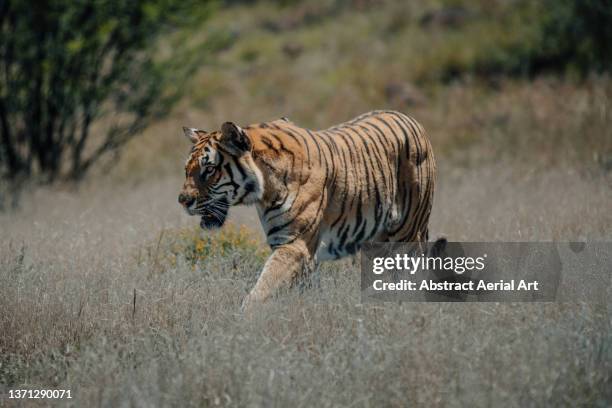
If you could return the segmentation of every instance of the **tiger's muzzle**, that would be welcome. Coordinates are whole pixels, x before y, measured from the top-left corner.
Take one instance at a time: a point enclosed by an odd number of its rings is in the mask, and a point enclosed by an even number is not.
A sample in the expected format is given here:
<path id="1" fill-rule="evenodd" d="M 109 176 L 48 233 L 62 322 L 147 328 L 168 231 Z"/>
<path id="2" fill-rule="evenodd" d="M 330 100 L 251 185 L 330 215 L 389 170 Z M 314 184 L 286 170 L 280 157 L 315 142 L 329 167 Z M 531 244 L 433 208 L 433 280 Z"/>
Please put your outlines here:
<path id="1" fill-rule="evenodd" d="M 204 229 L 211 229 L 220 228 L 225 222 L 228 214 L 229 206 L 228 200 L 224 197 L 220 199 L 210 200 L 202 205 L 196 206 L 196 211 L 201 217 L 200 226 Z"/>

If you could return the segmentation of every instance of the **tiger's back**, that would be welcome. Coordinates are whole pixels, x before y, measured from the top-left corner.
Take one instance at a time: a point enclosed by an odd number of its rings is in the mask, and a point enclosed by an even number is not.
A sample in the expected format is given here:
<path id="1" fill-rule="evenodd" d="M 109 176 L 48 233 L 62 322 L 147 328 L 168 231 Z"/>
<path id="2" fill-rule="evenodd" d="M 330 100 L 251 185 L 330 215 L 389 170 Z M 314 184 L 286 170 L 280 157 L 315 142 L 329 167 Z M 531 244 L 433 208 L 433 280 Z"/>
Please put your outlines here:
<path id="1" fill-rule="evenodd" d="M 317 260 L 336 259 L 356 252 L 365 241 L 424 241 L 428 239 L 428 222 L 432 204 L 435 175 L 435 163 L 430 144 L 421 125 L 406 115 L 391 111 L 373 111 L 326 130 L 314 131 L 302 128 L 285 119 L 245 128 L 254 143 L 253 156 L 264 174 L 266 190 L 263 200 L 258 205 L 259 214 L 269 243 L 273 248 L 302 240 L 310 252 L 316 252 Z"/>

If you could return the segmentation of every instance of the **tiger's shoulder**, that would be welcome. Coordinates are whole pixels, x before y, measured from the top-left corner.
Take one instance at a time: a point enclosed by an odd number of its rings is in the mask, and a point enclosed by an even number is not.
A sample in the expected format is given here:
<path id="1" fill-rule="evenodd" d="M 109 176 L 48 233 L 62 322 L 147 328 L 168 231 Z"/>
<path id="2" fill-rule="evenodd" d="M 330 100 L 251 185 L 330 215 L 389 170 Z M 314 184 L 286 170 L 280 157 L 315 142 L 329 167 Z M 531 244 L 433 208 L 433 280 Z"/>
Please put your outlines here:
<path id="1" fill-rule="evenodd" d="M 269 151 L 273 153 L 288 149 L 297 149 L 303 146 L 305 138 L 308 138 L 309 130 L 301 127 L 286 117 L 283 117 L 278 119 L 266 122 L 262 122 L 248 125 L 244 128 L 251 140 L 255 151 Z"/>

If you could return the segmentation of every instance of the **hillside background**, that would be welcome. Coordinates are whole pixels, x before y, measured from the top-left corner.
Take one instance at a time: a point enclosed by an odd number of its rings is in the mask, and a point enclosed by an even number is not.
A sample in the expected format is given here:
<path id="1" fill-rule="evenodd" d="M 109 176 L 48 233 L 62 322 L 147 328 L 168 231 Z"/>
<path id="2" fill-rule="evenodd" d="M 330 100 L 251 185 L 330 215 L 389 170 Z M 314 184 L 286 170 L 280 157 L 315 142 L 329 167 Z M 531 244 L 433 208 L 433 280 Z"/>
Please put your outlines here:
<path id="1" fill-rule="evenodd" d="M 106 113 L 91 123 L 88 153 L 105 144 L 108 133 L 134 115 L 149 114 L 82 172 L 75 173 L 66 155 L 50 178 L 35 161 L 28 173 L 0 178 L 0 394 L 11 388 L 72 388 L 77 406 L 143 405 L 148 406 L 406 406 L 540 406 L 545 405 L 608 406 L 612 401 L 612 337 L 609 304 L 360 304 L 358 259 L 323 264 L 321 289 L 286 295 L 264 306 L 258 316 L 247 320 L 239 312 L 240 301 L 255 281 L 267 254 L 254 209 L 233 209 L 230 224 L 218 233 L 202 232 L 177 204 L 189 143 L 182 134 L 182 125 L 216 131 L 225 120 L 243 125 L 285 117 L 307 128 L 325 128 L 372 109 L 395 109 L 415 117 L 429 132 L 438 165 L 438 181 L 429 233 L 456 241 L 489 241 L 612 240 L 612 11 L 606 1 L 449 0 L 445 1 L 329 0 L 289 1 L 234 1 L 191 5 L 191 17 L 165 22 L 170 28 L 135 55 L 153 63 L 124 81 L 118 91 L 100 102 Z M 161 102 L 145 100 L 147 108 L 114 102 L 146 86 Z M 0 89 L 3 102 L 22 96 Z M 24 127 L 28 121 L 15 119 L 14 128 Z"/>

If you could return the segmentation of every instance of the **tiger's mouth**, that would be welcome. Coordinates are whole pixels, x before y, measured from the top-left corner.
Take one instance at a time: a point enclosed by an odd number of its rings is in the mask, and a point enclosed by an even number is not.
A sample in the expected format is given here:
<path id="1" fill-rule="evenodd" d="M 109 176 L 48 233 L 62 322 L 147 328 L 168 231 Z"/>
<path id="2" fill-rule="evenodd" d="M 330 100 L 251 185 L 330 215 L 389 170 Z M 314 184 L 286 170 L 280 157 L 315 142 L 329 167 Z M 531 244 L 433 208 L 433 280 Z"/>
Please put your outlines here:
<path id="1" fill-rule="evenodd" d="M 228 214 L 229 204 L 225 198 L 220 200 L 216 200 L 203 207 L 199 213 L 201 216 L 200 224 L 201 228 L 206 229 L 214 229 L 219 228 L 224 225 Z"/>

